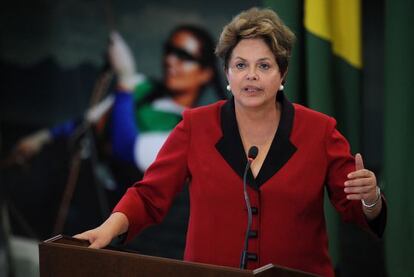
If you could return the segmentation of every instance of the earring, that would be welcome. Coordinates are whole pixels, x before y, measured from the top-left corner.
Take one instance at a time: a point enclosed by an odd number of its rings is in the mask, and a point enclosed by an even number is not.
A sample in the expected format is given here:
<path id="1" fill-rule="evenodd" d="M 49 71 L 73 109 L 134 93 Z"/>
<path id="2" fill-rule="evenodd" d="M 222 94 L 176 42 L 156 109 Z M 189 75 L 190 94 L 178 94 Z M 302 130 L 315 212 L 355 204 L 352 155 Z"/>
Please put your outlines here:
<path id="1" fill-rule="evenodd" d="M 231 91 L 231 89 L 230 85 L 227 85 L 226 88 L 228 91 Z"/>
<path id="2" fill-rule="evenodd" d="M 279 88 L 279 91 L 283 91 L 284 89 L 284 85 L 281 84 Z"/>

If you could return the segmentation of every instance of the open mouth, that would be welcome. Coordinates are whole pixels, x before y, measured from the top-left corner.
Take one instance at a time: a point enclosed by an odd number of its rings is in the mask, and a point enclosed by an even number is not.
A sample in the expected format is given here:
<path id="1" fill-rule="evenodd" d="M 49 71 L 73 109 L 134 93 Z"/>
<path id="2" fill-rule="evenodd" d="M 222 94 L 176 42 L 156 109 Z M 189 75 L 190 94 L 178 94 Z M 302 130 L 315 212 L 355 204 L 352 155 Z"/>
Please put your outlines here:
<path id="1" fill-rule="evenodd" d="M 247 87 L 243 87 L 242 90 L 244 92 L 251 93 L 255 93 L 263 91 L 264 90 L 259 87 L 253 86 L 245 86 Z"/>

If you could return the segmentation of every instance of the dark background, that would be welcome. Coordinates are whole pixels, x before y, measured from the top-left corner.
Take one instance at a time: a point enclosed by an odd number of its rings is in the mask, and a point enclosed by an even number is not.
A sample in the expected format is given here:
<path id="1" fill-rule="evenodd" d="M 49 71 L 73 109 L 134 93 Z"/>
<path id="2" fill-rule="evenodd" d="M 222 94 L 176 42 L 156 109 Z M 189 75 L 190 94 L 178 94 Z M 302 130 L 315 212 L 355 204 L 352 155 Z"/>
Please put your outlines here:
<path id="1" fill-rule="evenodd" d="M 171 29 L 179 23 L 195 23 L 205 27 L 217 38 L 223 26 L 239 11 L 255 5 L 261 5 L 260 1 L 176 1 L 113 1 L 111 5 L 109 1 L 20 1 L 6 2 L 0 11 L 0 158 L 5 159 L 18 139 L 40 128 L 49 127 L 66 119 L 80 116 L 87 109 L 92 89 L 103 65 L 108 31 L 112 25 L 119 30 L 134 51 L 138 71 L 153 77 L 160 77 L 162 44 Z M 72 148 L 68 148 L 66 141 L 56 141 L 43 149 L 40 154 L 24 165 L 10 165 L 0 167 L 0 178 L 1 198 L 7 204 L 12 223 L 12 230 L 14 234 L 41 240 L 51 237 L 56 214 L 67 178 Z M 363 93 L 362 97 L 363 109 L 362 149 L 367 167 L 375 171 L 380 180 L 382 170 L 383 82 L 383 49 L 384 1 L 363 1 Z M 341 276 L 385 276 L 382 243 L 357 230 L 352 226 L 346 225 L 340 229 L 342 258 L 338 268 Z M 98 192 L 102 190 L 93 174 L 95 165 L 92 159 L 87 158 L 82 161 L 77 186 L 65 227 L 65 233 L 71 235 L 97 225 L 107 216 L 107 211 L 100 206 Z M 130 246 L 147 254 L 181 258 L 185 232 L 185 222 L 188 212 L 185 205 L 176 205 L 165 223 L 171 230 L 171 236 L 166 236 L 155 242 L 145 233 Z M 149 231 L 156 235 L 158 228 Z M 110 192 L 104 190 L 107 195 L 111 199 Z"/>

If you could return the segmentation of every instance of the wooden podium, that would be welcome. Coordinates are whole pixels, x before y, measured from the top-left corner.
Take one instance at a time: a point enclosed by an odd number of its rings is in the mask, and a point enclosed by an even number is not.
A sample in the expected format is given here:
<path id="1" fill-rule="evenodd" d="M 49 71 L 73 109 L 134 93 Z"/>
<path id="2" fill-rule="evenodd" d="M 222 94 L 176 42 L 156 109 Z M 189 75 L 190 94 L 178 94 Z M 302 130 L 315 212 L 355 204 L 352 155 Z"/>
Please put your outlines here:
<path id="1" fill-rule="evenodd" d="M 269 276 L 286 277 L 294 277 L 317 276 L 314 275 L 282 267 L 276 266 L 270 264 L 255 270 L 245 270 L 229 267 L 182 261 L 164 258 L 141 255 L 135 253 L 119 251 L 108 249 L 91 249 L 87 247 L 89 243 L 84 241 L 65 236 L 60 235 L 40 243 L 39 248 L 40 277 L 93 277 L 97 276 L 102 277 L 110 277 L 145 276 L 155 277 L 159 276 L 178 277 L 185 277 L 189 276 L 204 277 L 220 276 L 227 277 L 250 276 L 271 277 Z"/>

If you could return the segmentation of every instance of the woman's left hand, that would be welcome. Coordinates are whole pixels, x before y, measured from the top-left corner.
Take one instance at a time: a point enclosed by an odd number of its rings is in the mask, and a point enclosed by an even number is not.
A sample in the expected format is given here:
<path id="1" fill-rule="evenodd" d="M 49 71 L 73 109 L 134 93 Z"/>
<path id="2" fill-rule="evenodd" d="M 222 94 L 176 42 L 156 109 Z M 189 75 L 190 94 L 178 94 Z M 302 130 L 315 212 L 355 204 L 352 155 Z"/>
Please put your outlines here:
<path id="1" fill-rule="evenodd" d="M 368 204 L 376 203 L 377 201 L 381 202 L 380 196 L 378 195 L 379 191 L 377 187 L 377 183 L 375 174 L 371 171 L 364 168 L 363 160 L 361 154 L 357 153 L 355 156 L 355 171 L 350 173 L 347 175 L 348 179 L 344 184 L 345 186 L 344 190 L 347 195 L 347 200 L 362 200 Z M 375 217 L 379 212 L 381 208 L 381 205 L 375 205 L 371 208 L 364 207 L 364 211 L 366 215 L 370 218 Z"/>
<path id="2" fill-rule="evenodd" d="M 352 200 L 363 200 L 367 203 L 373 203 L 377 198 L 377 186 L 376 177 L 374 173 L 364 168 L 364 166 L 361 154 L 357 153 L 355 156 L 355 165 L 356 171 L 352 172 L 347 175 L 348 179 L 344 184 L 345 188 L 344 190 L 347 195 L 347 199 Z"/>

